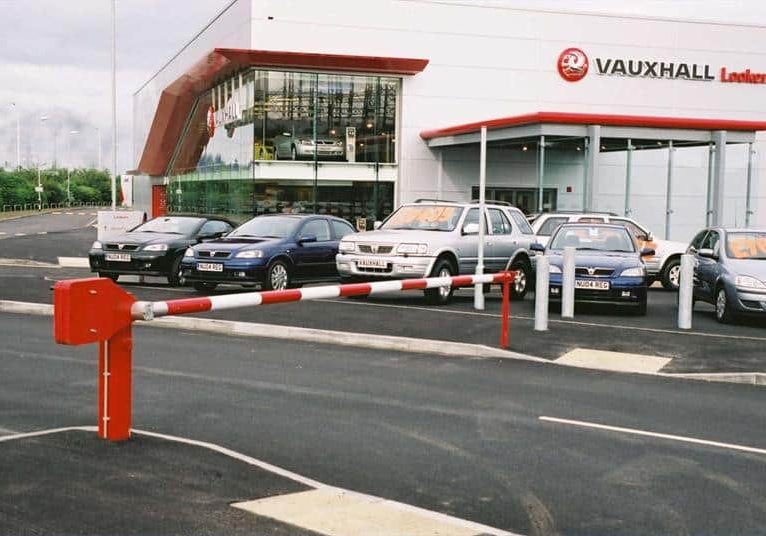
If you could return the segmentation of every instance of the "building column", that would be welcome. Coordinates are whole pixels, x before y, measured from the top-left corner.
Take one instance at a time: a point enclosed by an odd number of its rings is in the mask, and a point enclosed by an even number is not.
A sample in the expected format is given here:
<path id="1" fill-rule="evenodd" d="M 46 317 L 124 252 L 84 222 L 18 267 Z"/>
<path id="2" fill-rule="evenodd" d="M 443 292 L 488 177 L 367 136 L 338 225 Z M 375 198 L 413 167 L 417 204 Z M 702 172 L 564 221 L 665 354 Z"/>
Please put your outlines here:
<path id="1" fill-rule="evenodd" d="M 584 212 L 587 204 L 587 186 L 589 170 L 589 138 L 583 138 L 583 174 L 582 181 L 583 179 L 582 190 L 582 204 L 581 208 Z"/>
<path id="2" fill-rule="evenodd" d="M 711 226 L 719 226 L 723 224 L 724 195 L 725 189 L 725 171 L 726 145 L 727 131 L 717 131 L 713 133 L 713 138 L 715 145 L 715 161 L 711 192 Z"/>
<path id="3" fill-rule="evenodd" d="M 747 183 L 746 190 L 746 204 L 745 223 L 745 227 L 750 227 L 751 221 L 751 217 L 753 213 L 751 202 L 752 184 L 753 159 L 755 151 L 752 143 L 748 143 Z"/>
<path id="4" fill-rule="evenodd" d="M 444 148 L 440 148 L 438 151 L 438 156 L 437 179 L 437 192 L 436 199 L 443 199 L 443 162 Z"/>
<path id="5" fill-rule="evenodd" d="M 541 134 L 540 138 L 538 156 L 538 199 L 537 208 L 539 213 L 543 212 L 544 177 L 545 155 L 545 136 Z"/>
<path id="6" fill-rule="evenodd" d="M 624 217 L 629 217 L 632 211 L 630 203 L 632 170 L 632 153 L 634 149 L 631 139 L 627 139 L 626 171 L 626 184 L 625 189 L 624 212 Z"/>
<path id="7" fill-rule="evenodd" d="M 585 211 L 592 211 L 595 207 L 596 185 L 598 177 L 598 173 L 600 150 L 600 125 L 588 125 L 588 140 L 589 150 L 587 156 L 587 165 L 586 182 L 584 186 L 585 206 L 583 207 Z"/>
<path id="8" fill-rule="evenodd" d="M 671 218 L 673 212 L 672 207 L 672 190 L 673 168 L 673 160 L 674 152 L 673 141 L 669 139 L 668 146 L 668 163 L 667 176 L 666 199 L 665 237 L 666 241 L 670 239 Z"/>
<path id="9" fill-rule="evenodd" d="M 711 226 L 712 204 L 712 187 L 713 167 L 714 147 L 713 143 L 710 143 L 708 149 L 708 170 L 707 177 L 706 200 L 706 211 L 705 216 L 706 226 Z"/>

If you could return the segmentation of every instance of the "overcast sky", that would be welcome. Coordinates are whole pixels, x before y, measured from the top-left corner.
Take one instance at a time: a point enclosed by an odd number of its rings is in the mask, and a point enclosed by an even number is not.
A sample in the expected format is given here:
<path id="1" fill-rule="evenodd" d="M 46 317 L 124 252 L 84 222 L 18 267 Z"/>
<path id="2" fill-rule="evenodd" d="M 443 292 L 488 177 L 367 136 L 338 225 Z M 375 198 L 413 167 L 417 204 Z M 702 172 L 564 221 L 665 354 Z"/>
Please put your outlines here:
<path id="1" fill-rule="evenodd" d="M 0 35 L 0 165 L 7 161 L 15 165 L 15 114 L 11 103 L 16 103 L 22 120 L 22 161 L 52 163 L 55 154 L 59 165 L 95 163 L 97 156 L 97 127 L 102 131 L 103 166 L 111 168 L 111 109 L 110 105 L 111 63 L 111 29 L 110 0 L 0 0 L 3 25 Z M 119 171 L 133 168 L 131 146 L 131 94 L 231 0 L 117 0 L 118 65 Z M 752 0 L 453 0 L 457 3 L 470 4 L 474 2 L 498 6 L 641 15 L 766 25 L 766 2 Z M 347 0 L 351 9 L 361 9 L 364 3 L 383 0 Z M 50 117 L 46 122 L 39 121 L 41 116 Z M 73 128 L 80 132 L 71 136 Z"/>

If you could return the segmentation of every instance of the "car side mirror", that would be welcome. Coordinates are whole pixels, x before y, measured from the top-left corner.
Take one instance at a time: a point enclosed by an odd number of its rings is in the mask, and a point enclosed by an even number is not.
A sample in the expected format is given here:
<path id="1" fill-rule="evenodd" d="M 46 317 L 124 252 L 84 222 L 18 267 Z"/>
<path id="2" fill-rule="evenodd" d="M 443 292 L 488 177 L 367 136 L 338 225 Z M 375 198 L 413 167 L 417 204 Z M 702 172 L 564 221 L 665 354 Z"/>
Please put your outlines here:
<path id="1" fill-rule="evenodd" d="M 301 245 L 308 243 L 313 243 L 317 242 L 317 236 L 315 235 L 304 235 L 298 239 L 298 244 Z"/>
<path id="2" fill-rule="evenodd" d="M 654 237 L 652 233 L 650 232 L 648 232 L 645 236 L 645 240 L 648 242 L 654 241 Z"/>
<path id="3" fill-rule="evenodd" d="M 378 230 L 382 225 L 382 221 L 375 221 L 373 224 L 373 228 L 374 230 Z"/>
<path id="4" fill-rule="evenodd" d="M 698 250 L 697 254 L 698 256 L 715 260 L 719 259 L 718 258 L 718 257 L 712 249 L 708 248 L 702 248 Z"/>
<path id="5" fill-rule="evenodd" d="M 531 251 L 544 253 L 545 249 L 545 247 L 541 244 L 537 242 L 530 244 L 530 249 Z"/>
<path id="6" fill-rule="evenodd" d="M 647 247 L 643 247 L 645 248 L 642 248 L 640 253 L 641 257 L 643 257 L 654 256 L 656 253 L 655 249 Z"/>
<path id="7" fill-rule="evenodd" d="M 477 223 L 467 223 L 469 224 L 465 224 L 462 230 L 462 234 L 465 235 L 471 235 L 478 234 L 479 232 L 479 224 Z"/>

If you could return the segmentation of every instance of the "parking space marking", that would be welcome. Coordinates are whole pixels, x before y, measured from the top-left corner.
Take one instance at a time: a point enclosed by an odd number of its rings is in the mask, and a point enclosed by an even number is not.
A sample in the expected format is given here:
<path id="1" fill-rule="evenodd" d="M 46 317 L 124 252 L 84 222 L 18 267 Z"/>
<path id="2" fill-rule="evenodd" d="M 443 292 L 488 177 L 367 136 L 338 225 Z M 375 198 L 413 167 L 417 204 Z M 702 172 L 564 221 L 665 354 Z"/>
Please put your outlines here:
<path id="1" fill-rule="evenodd" d="M 761 341 L 766 342 L 766 337 L 718 334 L 694 331 L 687 331 L 615 324 L 607 324 L 570 320 L 564 320 L 549 318 L 549 323 L 554 323 L 601 328 L 613 328 L 644 332 L 681 335 L 738 340 Z M 447 310 L 438 308 L 403 305 L 373 303 L 343 299 L 330 299 L 328 300 L 315 300 L 320 301 L 353 305 L 404 309 L 425 311 L 485 317 L 500 318 L 501 314 L 470 311 Z M 510 319 L 533 321 L 535 317 L 519 315 L 510 315 Z"/>
<path id="2" fill-rule="evenodd" d="M 66 427 L 35 431 L 34 432 L 20 433 L 7 436 L 0 436 L 0 443 L 23 439 L 36 437 L 72 431 L 80 431 L 97 432 L 97 426 L 73 426 L 71 427 Z"/>
<path id="3" fill-rule="evenodd" d="M 577 348 L 554 360 L 555 363 L 569 366 L 618 372 L 627 372 L 647 374 L 655 374 L 670 362 L 672 358 L 667 358 L 647 355 L 605 351 L 582 348 Z"/>
<path id="4" fill-rule="evenodd" d="M 26 233 L 15 233 L 14 236 L 26 236 Z"/>
<path id="5" fill-rule="evenodd" d="M 41 231 L 36 233 L 38 235 L 46 235 L 49 233 L 46 231 Z"/>
<path id="6" fill-rule="evenodd" d="M 18 435 L 19 433 L 18 431 L 2 427 L 0 427 L 0 435 Z"/>
<path id="7" fill-rule="evenodd" d="M 583 421 L 544 416 L 538 416 L 539 420 L 555 423 L 615 432 L 634 435 L 644 436 L 680 442 L 689 443 L 720 448 L 762 455 L 766 455 L 766 449 L 734 444 L 676 435 L 660 433 L 630 428 L 619 427 Z"/>
<path id="8" fill-rule="evenodd" d="M 86 257 L 58 257 L 58 264 L 63 267 L 90 268 L 89 259 Z"/>

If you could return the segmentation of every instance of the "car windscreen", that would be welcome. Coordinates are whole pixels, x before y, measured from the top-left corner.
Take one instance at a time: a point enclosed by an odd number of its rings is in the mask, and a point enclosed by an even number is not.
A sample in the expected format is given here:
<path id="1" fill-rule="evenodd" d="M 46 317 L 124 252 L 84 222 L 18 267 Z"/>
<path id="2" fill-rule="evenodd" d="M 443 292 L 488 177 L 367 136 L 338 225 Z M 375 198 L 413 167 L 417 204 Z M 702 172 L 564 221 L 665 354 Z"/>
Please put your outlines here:
<path id="1" fill-rule="evenodd" d="M 230 233 L 227 237 L 233 237 L 237 236 L 242 237 L 277 238 L 285 238 L 293 235 L 301 220 L 297 218 L 284 216 L 268 216 L 264 217 L 257 217 L 245 223 Z"/>
<path id="2" fill-rule="evenodd" d="M 410 230 L 425 230 L 448 231 L 454 230 L 457 225 L 463 210 L 462 207 L 447 205 L 407 205 L 401 207 L 385 221 L 381 228 L 389 230 L 405 229 Z"/>
<path id="3" fill-rule="evenodd" d="M 558 228 L 549 245 L 550 250 L 562 250 L 566 247 L 573 247 L 579 250 L 586 250 L 610 252 L 635 252 L 635 245 L 627 230 L 623 228 L 592 225 L 565 225 Z"/>
<path id="4" fill-rule="evenodd" d="M 151 220 L 131 230 L 135 232 L 162 233 L 183 235 L 188 236 L 195 232 L 202 222 L 201 218 L 187 217 L 160 217 Z"/>
<path id="5" fill-rule="evenodd" d="M 734 259 L 751 259 L 766 260 L 766 232 L 748 231 L 750 232 L 735 232 L 727 233 L 726 240 L 726 246 L 727 256 Z"/>

